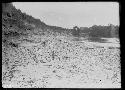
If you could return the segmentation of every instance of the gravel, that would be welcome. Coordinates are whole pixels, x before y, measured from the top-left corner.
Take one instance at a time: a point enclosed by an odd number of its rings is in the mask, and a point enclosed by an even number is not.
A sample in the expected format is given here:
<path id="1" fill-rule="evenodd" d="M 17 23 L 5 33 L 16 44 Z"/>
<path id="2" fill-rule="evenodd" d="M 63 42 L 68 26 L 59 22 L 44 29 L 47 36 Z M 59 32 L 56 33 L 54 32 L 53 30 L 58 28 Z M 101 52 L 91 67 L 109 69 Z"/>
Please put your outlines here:
<path id="1" fill-rule="evenodd" d="M 2 64 L 2 72 L 3 80 L 2 78 L 3 87 L 14 87 L 14 88 L 19 87 L 23 87 L 30 88 L 28 87 L 43 88 L 67 88 L 65 87 L 72 88 L 94 88 L 98 87 L 103 88 L 107 88 L 111 87 L 119 88 L 121 84 L 120 65 L 120 51 L 118 47 L 113 46 L 113 48 L 109 48 L 109 46 L 101 45 L 90 42 L 85 41 L 81 42 L 73 41 L 72 40 L 67 38 L 68 37 L 54 37 L 50 36 L 52 37 L 47 37 L 41 38 L 41 42 L 37 43 L 22 43 L 17 49 L 16 47 L 12 48 L 11 48 L 2 53 L 3 57 L 2 60 L 4 63 L 6 59 L 9 59 L 9 63 L 8 68 L 5 68 L 5 63 Z M 10 70 L 13 76 L 11 79 L 3 79 L 7 78 L 7 74 L 5 77 L 6 72 L 10 73 Z M 4 55 L 6 51 L 7 55 Z M 14 72 L 12 72 L 13 70 L 17 70 Z M 3 48 L 2 46 L 3 50 L 4 51 L 4 46 Z M 108 85 L 106 84 L 109 83 Z"/>

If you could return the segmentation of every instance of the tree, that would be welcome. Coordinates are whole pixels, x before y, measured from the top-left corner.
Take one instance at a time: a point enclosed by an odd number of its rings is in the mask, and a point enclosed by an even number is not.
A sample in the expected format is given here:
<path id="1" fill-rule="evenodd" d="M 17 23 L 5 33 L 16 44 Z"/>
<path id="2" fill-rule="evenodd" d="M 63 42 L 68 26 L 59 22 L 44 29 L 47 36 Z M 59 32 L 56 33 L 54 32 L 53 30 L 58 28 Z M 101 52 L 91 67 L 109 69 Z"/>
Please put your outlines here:
<path id="1" fill-rule="evenodd" d="M 76 26 L 74 27 L 73 28 L 73 35 L 77 37 L 81 36 L 80 35 L 80 29 Z"/>

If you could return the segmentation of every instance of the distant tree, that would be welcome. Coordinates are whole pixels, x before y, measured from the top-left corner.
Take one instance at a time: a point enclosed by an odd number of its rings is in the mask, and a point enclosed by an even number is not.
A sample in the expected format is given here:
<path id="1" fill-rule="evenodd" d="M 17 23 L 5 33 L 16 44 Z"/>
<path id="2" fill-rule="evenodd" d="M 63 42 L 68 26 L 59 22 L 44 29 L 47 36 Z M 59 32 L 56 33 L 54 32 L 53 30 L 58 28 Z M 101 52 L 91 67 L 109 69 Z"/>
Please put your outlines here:
<path id="1" fill-rule="evenodd" d="M 111 27 L 109 26 L 99 26 L 95 25 L 91 27 L 90 34 L 91 37 L 101 37 L 99 38 L 103 37 L 107 37 L 105 38 L 111 37 L 110 31 L 111 33 Z"/>
<path id="2" fill-rule="evenodd" d="M 76 26 L 74 27 L 73 28 L 73 35 L 77 37 L 81 36 L 80 35 L 80 29 Z"/>
<path id="3" fill-rule="evenodd" d="M 115 33 L 116 37 L 119 37 L 119 26 L 115 26 Z"/>

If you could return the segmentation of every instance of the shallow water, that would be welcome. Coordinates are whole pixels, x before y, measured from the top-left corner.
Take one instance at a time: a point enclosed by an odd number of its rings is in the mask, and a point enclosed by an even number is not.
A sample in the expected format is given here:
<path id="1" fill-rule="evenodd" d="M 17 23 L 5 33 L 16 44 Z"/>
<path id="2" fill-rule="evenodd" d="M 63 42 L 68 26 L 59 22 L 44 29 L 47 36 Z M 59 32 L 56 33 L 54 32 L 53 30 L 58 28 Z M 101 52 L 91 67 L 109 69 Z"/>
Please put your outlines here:
<path id="1" fill-rule="evenodd" d="M 113 44 L 119 44 L 120 42 L 118 38 L 84 38 L 78 37 L 80 38 L 76 37 L 74 37 L 70 40 L 75 41 L 81 42 L 84 41 L 92 42 L 103 43 L 113 43 L 111 44 L 115 43 Z"/>
<path id="2" fill-rule="evenodd" d="M 90 38 L 85 38 L 79 37 L 81 38 L 75 37 L 74 36 L 71 40 L 71 41 L 82 42 L 86 43 L 90 45 L 102 46 L 111 47 L 120 47 L 120 42 L 118 38 L 99 38 L 101 39 L 97 38 L 92 38 L 94 39 Z"/>

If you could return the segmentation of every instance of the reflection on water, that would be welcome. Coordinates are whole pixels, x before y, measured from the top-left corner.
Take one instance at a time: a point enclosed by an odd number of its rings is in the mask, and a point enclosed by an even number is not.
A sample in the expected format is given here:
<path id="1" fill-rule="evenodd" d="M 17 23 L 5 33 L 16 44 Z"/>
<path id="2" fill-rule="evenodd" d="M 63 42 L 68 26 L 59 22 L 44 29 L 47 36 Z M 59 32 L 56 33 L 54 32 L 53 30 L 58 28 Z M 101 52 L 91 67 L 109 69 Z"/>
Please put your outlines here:
<path id="1" fill-rule="evenodd" d="M 106 43 L 108 40 L 96 37 L 91 37 L 87 39 L 89 40 L 87 41 L 94 42 Z"/>
<path id="2" fill-rule="evenodd" d="M 93 42 L 106 43 L 119 43 L 119 39 L 117 38 L 106 38 L 92 37 L 83 38 L 79 37 L 75 37 L 71 40 L 76 41 L 86 41 Z"/>

